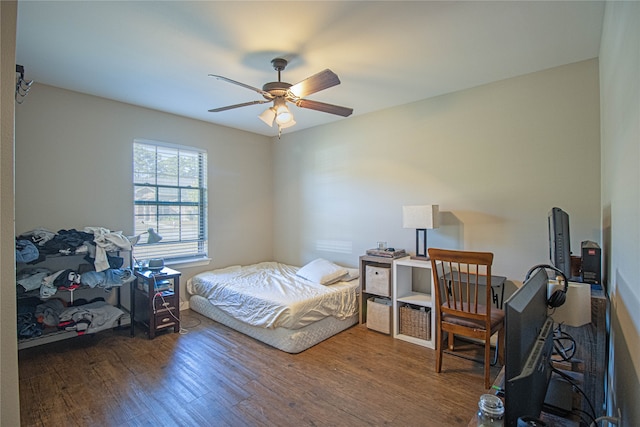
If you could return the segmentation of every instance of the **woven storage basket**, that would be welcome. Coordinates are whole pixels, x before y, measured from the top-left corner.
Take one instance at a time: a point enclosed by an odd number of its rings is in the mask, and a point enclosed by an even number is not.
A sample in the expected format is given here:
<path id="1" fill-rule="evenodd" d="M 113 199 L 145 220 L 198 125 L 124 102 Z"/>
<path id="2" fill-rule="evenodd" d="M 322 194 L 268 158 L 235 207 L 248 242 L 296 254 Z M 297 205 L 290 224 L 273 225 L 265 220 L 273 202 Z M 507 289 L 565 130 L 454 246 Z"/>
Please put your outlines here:
<path id="1" fill-rule="evenodd" d="M 409 306 L 401 306 L 399 314 L 399 330 L 400 334 L 406 335 L 425 340 L 431 340 L 431 318 L 429 310 L 425 311 L 414 309 Z"/>

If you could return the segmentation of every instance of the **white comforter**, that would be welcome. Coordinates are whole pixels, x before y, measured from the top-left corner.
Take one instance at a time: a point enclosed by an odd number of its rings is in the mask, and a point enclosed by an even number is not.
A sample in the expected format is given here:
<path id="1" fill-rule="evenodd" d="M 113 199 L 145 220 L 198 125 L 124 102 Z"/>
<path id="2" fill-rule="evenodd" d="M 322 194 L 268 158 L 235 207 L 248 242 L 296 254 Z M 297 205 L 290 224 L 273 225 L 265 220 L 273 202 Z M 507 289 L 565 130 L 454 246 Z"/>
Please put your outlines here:
<path id="1" fill-rule="evenodd" d="M 189 293 L 200 295 L 206 298 L 214 305 L 230 316 L 252 325 L 268 328 L 284 327 L 290 329 L 297 329 L 329 316 L 333 316 L 339 319 L 345 319 L 357 313 L 357 293 L 358 281 L 340 282 L 327 286 L 312 282 L 295 275 L 299 267 L 273 262 L 265 262 L 248 266 L 233 266 L 222 269 L 201 273 L 188 280 L 187 289 Z"/>

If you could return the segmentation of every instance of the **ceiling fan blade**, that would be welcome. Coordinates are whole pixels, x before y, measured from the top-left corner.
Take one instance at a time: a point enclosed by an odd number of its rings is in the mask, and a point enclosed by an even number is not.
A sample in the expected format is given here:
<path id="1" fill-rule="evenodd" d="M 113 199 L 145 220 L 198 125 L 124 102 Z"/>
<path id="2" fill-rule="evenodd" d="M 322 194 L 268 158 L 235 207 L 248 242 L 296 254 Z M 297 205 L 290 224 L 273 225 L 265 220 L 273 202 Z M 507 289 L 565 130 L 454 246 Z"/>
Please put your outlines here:
<path id="1" fill-rule="evenodd" d="M 208 112 L 220 112 L 236 108 L 253 105 L 259 104 L 263 104 L 269 102 L 273 102 L 269 100 L 255 100 L 257 101 L 252 101 L 239 104 L 231 105 L 223 107 L 211 109 L 208 110 Z"/>
<path id="2" fill-rule="evenodd" d="M 292 86 L 289 90 L 297 97 L 304 97 L 309 95 L 334 86 L 340 84 L 340 81 L 337 75 L 330 70 L 326 69 Z"/>
<path id="3" fill-rule="evenodd" d="M 305 99 L 301 99 L 295 102 L 298 107 L 311 109 L 332 114 L 339 115 L 345 117 L 349 116 L 353 113 L 353 109 L 345 107 Z"/>
<path id="4" fill-rule="evenodd" d="M 273 99 L 273 95 L 270 94 L 270 93 L 263 90 L 231 79 L 221 76 L 217 75 L 209 74 L 210 77 L 214 77 L 217 79 L 225 81 L 248 89 L 256 92 L 270 99 Z"/>

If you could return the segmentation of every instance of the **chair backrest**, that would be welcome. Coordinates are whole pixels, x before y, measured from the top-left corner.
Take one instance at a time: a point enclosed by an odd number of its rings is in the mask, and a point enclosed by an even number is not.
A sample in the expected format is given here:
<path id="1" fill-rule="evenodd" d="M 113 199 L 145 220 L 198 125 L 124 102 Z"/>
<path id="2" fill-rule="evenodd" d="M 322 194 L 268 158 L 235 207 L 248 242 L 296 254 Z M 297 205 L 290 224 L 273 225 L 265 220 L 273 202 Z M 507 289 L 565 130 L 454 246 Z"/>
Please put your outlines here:
<path id="1" fill-rule="evenodd" d="M 440 312 L 477 320 L 485 320 L 489 325 L 491 313 L 491 267 L 493 259 L 493 254 L 488 252 L 482 252 L 460 251 L 429 248 L 428 251 L 432 264 L 436 302 L 436 306 Z"/>

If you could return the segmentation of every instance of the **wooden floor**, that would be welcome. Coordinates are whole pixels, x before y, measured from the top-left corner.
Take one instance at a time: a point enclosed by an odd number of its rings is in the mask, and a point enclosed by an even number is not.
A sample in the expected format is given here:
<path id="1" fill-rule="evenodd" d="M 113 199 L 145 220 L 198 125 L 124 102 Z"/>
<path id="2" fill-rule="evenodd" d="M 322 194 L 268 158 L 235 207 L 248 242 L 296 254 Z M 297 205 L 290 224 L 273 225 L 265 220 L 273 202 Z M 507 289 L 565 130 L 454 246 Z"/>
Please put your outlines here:
<path id="1" fill-rule="evenodd" d="M 449 355 L 444 356 L 442 374 L 434 373 L 434 351 L 356 326 L 294 356 L 277 350 L 190 311 L 183 311 L 183 325 L 188 334 L 163 334 L 150 341 L 138 327 L 135 338 L 130 338 L 128 330 L 111 331 L 19 351 L 21 418 L 23 426 L 279 426 L 465 426 L 476 411 L 478 398 L 483 392 L 482 364 Z M 496 376 L 499 368 L 493 368 L 492 375 Z"/>

